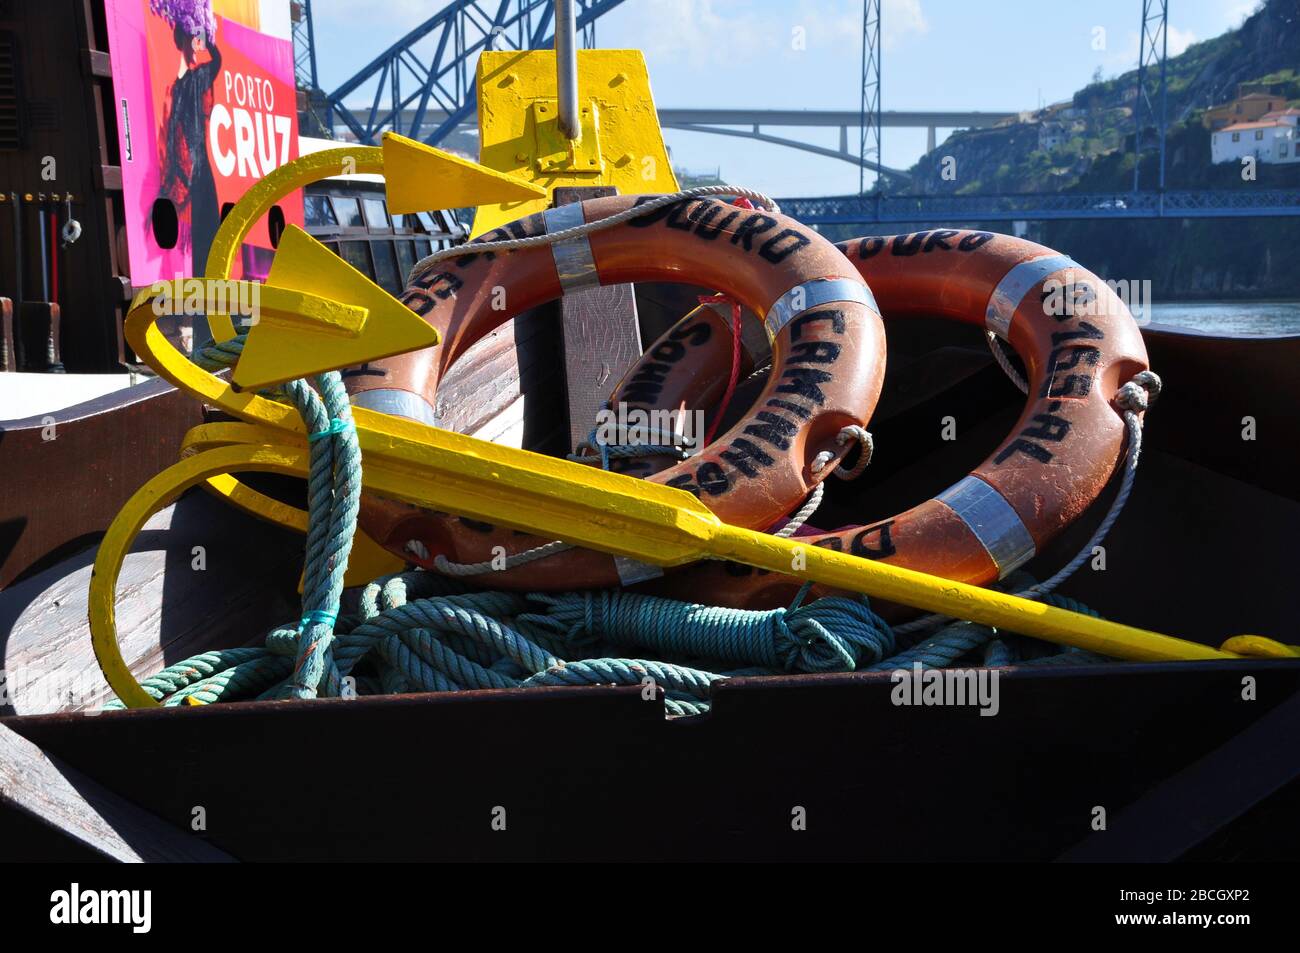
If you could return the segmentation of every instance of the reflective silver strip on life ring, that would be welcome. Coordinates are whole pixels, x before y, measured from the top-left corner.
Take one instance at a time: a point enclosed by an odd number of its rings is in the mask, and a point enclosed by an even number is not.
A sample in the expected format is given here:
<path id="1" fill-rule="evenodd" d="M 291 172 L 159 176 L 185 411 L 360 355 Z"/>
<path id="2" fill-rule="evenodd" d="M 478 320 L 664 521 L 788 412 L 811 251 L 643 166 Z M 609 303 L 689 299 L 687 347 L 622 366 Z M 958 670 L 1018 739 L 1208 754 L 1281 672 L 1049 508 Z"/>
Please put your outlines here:
<path id="1" fill-rule="evenodd" d="M 864 304 L 879 314 L 877 303 L 870 289 L 860 281 L 844 278 L 823 278 L 806 281 L 787 291 L 770 307 L 764 319 L 764 323 L 770 337 L 774 339 L 784 327 L 801 314 L 815 307 L 835 302 L 854 302 Z"/>
<path id="2" fill-rule="evenodd" d="M 435 408 L 418 395 L 401 389 L 379 388 L 364 391 L 351 395 L 351 402 L 353 406 L 365 408 L 376 412 L 405 418 L 431 426 L 439 426 Z"/>
<path id="3" fill-rule="evenodd" d="M 568 293 L 586 287 L 599 285 L 599 278 L 588 236 L 583 236 L 554 243 L 550 246 L 558 278 L 564 292 Z M 543 215 L 547 234 L 551 234 L 583 225 L 584 221 L 581 202 L 545 209 Z"/>
<path id="4" fill-rule="evenodd" d="M 614 556 L 614 562 L 621 584 L 625 586 L 652 579 L 662 577 L 664 573 L 662 567 L 624 556 Z"/>
<path id="5" fill-rule="evenodd" d="M 1035 556 L 1034 540 L 1018 514 L 1002 494 L 989 484 L 975 476 L 969 475 L 935 498 L 950 507 L 971 530 L 997 566 L 1000 579 Z"/>
<path id="6" fill-rule="evenodd" d="M 1070 257 L 1063 255 L 1051 255 L 1029 260 L 1012 267 L 1001 280 L 991 295 L 986 308 L 986 328 L 1005 340 L 1008 336 L 1012 318 L 1029 291 L 1053 272 L 1069 268 L 1081 268 Z"/>

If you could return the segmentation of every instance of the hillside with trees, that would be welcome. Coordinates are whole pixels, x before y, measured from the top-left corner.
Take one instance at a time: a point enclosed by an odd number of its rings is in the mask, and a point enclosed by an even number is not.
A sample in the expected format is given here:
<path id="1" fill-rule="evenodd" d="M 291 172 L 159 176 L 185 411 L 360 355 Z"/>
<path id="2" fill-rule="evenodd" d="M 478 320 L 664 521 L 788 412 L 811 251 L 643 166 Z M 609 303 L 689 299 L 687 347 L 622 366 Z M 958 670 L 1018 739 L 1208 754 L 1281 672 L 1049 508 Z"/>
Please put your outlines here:
<path id="1" fill-rule="evenodd" d="M 910 193 L 1124 192 L 1132 189 L 1134 180 L 1133 109 L 1137 80 L 1135 70 L 1110 79 L 1100 77 L 1070 98 L 991 129 L 958 131 L 913 166 Z M 1151 279 L 1157 300 L 1233 297 L 1280 298 L 1300 295 L 1300 218 L 1238 219 L 1103 220 L 1047 222 L 1035 226 L 1029 236 L 1066 252 L 1107 278 Z M 1281 96 L 1292 106 L 1300 106 L 1300 0 L 1268 0 L 1236 29 L 1192 46 L 1168 62 L 1168 127 L 1165 188 L 1173 190 L 1194 189 L 1300 188 L 1300 165 L 1256 164 L 1254 179 L 1246 178 L 1239 163 L 1210 164 L 1210 135 L 1202 121 L 1205 109 L 1235 99 L 1242 85 Z M 1139 175 L 1142 189 L 1158 186 L 1158 161 L 1154 152 L 1147 152 Z M 955 179 L 942 175 L 947 156 L 955 160 Z"/>

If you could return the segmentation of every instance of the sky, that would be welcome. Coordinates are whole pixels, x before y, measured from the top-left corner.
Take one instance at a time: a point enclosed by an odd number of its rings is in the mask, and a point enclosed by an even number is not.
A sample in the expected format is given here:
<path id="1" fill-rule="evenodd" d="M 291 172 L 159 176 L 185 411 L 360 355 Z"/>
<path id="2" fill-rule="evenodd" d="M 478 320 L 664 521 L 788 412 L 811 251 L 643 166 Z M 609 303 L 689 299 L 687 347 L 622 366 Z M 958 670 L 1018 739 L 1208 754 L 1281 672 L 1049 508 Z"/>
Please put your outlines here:
<path id="1" fill-rule="evenodd" d="M 1068 98 L 1100 69 L 1107 78 L 1136 67 L 1142 0 L 986 0 L 882 0 L 882 108 L 1022 111 Z M 639 48 L 645 53 L 657 106 L 858 110 L 860 101 L 862 1 L 852 0 L 628 0 L 596 22 L 599 48 Z M 725 181 L 784 197 L 850 193 L 858 190 L 858 170 L 853 164 L 738 138 L 664 130 L 675 165 L 693 171 L 720 171 Z M 320 84 L 330 91 L 443 5 L 437 0 L 312 0 Z M 1169 55 L 1237 26 L 1258 4 L 1257 0 L 1169 0 Z M 925 150 L 925 129 L 884 129 L 884 164 L 908 168 Z M 838 148 L 838 129 L 772 129 L 772 133 Z"/>

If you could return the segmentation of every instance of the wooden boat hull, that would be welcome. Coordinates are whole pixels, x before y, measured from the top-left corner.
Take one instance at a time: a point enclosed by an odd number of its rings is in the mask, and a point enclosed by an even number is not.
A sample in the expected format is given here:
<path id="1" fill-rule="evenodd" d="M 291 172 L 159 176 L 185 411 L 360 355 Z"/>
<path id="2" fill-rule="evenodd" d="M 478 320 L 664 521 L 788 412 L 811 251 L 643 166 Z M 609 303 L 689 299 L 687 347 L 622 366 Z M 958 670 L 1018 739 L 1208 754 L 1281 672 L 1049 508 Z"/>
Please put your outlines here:
<path id="1" fill-rule="evenodd" d="M 1300 660 L 1002 670 L 998 716 L 982 717 L 974 707 L 899 707 L 889 673 L 735 679 L 718 686 L 709 715 L 671 722 L 635 689 L 595 688 L 475 692 L 102 714 L 55 712 L 0 719 L 6 728 L 158 819 L 186 833 L 196 804 L 210 820 L 201 840 L 238 859 L 877 859 L 1269 859 L 1293 856 L 1300 839 L 1300 757 L 1283 748 L 1300 723 Z M 1147 328 L 1147 345 L 1167 388 L 1150 415 L 1137 490 L 1107 542 L 1107 569 L 1081 571 L 1063 589 L 1110 616 L 1209 643 L 1246 631 L 1296 642 L 1292 593 L 1275 584 L 1300 528 L 1300 498 L 1283 460 L 1300 435 L 1300 414 L 1291 387 L 1300 338 L 1226 339 Z M 1019 398 L 977 343 L 923 323 L 890 337 L 891 381 L 873 427 L 883 452 L 862 489 L 834 487 L 819 522 L 862 520 L 933 493 L 987 453 L 1014 419 Z M 14 659 L 60 616 L 45 594 L 56 566 L 0 594 L 5 660 Z M 235 625 L 190 618 L 183 637 L 142 620 L 138 661 L 146 668 L 183 657 L 199 645 L 236 644 L 258 634 L 247 614 Z M 0 812 L 0 843 L 14 856 L 96 856 L 100 850 L 40 823 L 11 799 Z M 181 613 L 188 589 L 218 582 L 180 566 L 132 595 L 143 602 L 166 591 L 163 616 Z M 294 540 L 266 541 L 286 565 L 276 581 L 260 584 L 269 625 L 293 604 Z M 1089 534 L 1085 519 L 1038 560 L 1040 574 L 1060 565 Z M 962 407 L 962 440 L 942 442 L 937 421 L 942 407 Z M 498 341 L 490 357 L 524 397 L 506 345 Z M 189 550 L 195 527 L 170 540 L 159 532 L 149 546 Z M 513 432 L 522 442 L 535 424 L 525 403 Z M 1098 806 L 1107 812 L 1108 837 L 1097 839 L 1091 826 Z M 422 809 L 397 816 L 385 807 L 414 796 Z M 257 524 L 232 514 L 221 519 L 236 535 Z M 1242 441 L 1243 416 L 1256 417 L 1258 440 Z M 492 829 L 497 807 L 504 807 L 508 834 Z M 807 830 L 790 826 L 798 808 L 806 813 Z M 1248 677 L 1256 700 L 1242 699 Z"/>

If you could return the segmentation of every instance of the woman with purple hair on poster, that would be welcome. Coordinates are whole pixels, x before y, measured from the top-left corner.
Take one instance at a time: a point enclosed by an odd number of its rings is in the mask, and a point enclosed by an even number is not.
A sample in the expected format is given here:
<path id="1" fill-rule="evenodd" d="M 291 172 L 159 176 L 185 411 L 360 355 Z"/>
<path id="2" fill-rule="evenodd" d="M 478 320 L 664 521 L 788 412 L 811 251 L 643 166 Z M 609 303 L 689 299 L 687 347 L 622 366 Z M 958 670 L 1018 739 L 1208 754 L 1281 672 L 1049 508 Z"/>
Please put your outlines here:
<path id="1" fill-rule="evenodd" d="M 216 187 L 207 149 L 208 122 L 212 104 L 212 88 L 221 69 L 221 55 L 215 43 L 216 25 L 209 0 L 149 0 L 150 11 L 164 19 L 173 28 L 173 38 L 181 56 L 177 78 L 169 89 L 164 118 L 164 133 L 160 140 L 161 179 L 160 198 L 169 199 L 174 205 L 179 221 L 189 220 L 192 251 L 193 275 L 205 274 L 207 255 L 219 221 Z M 200 65 L 198 56 L 206 49 L 211 58 Z"/>

